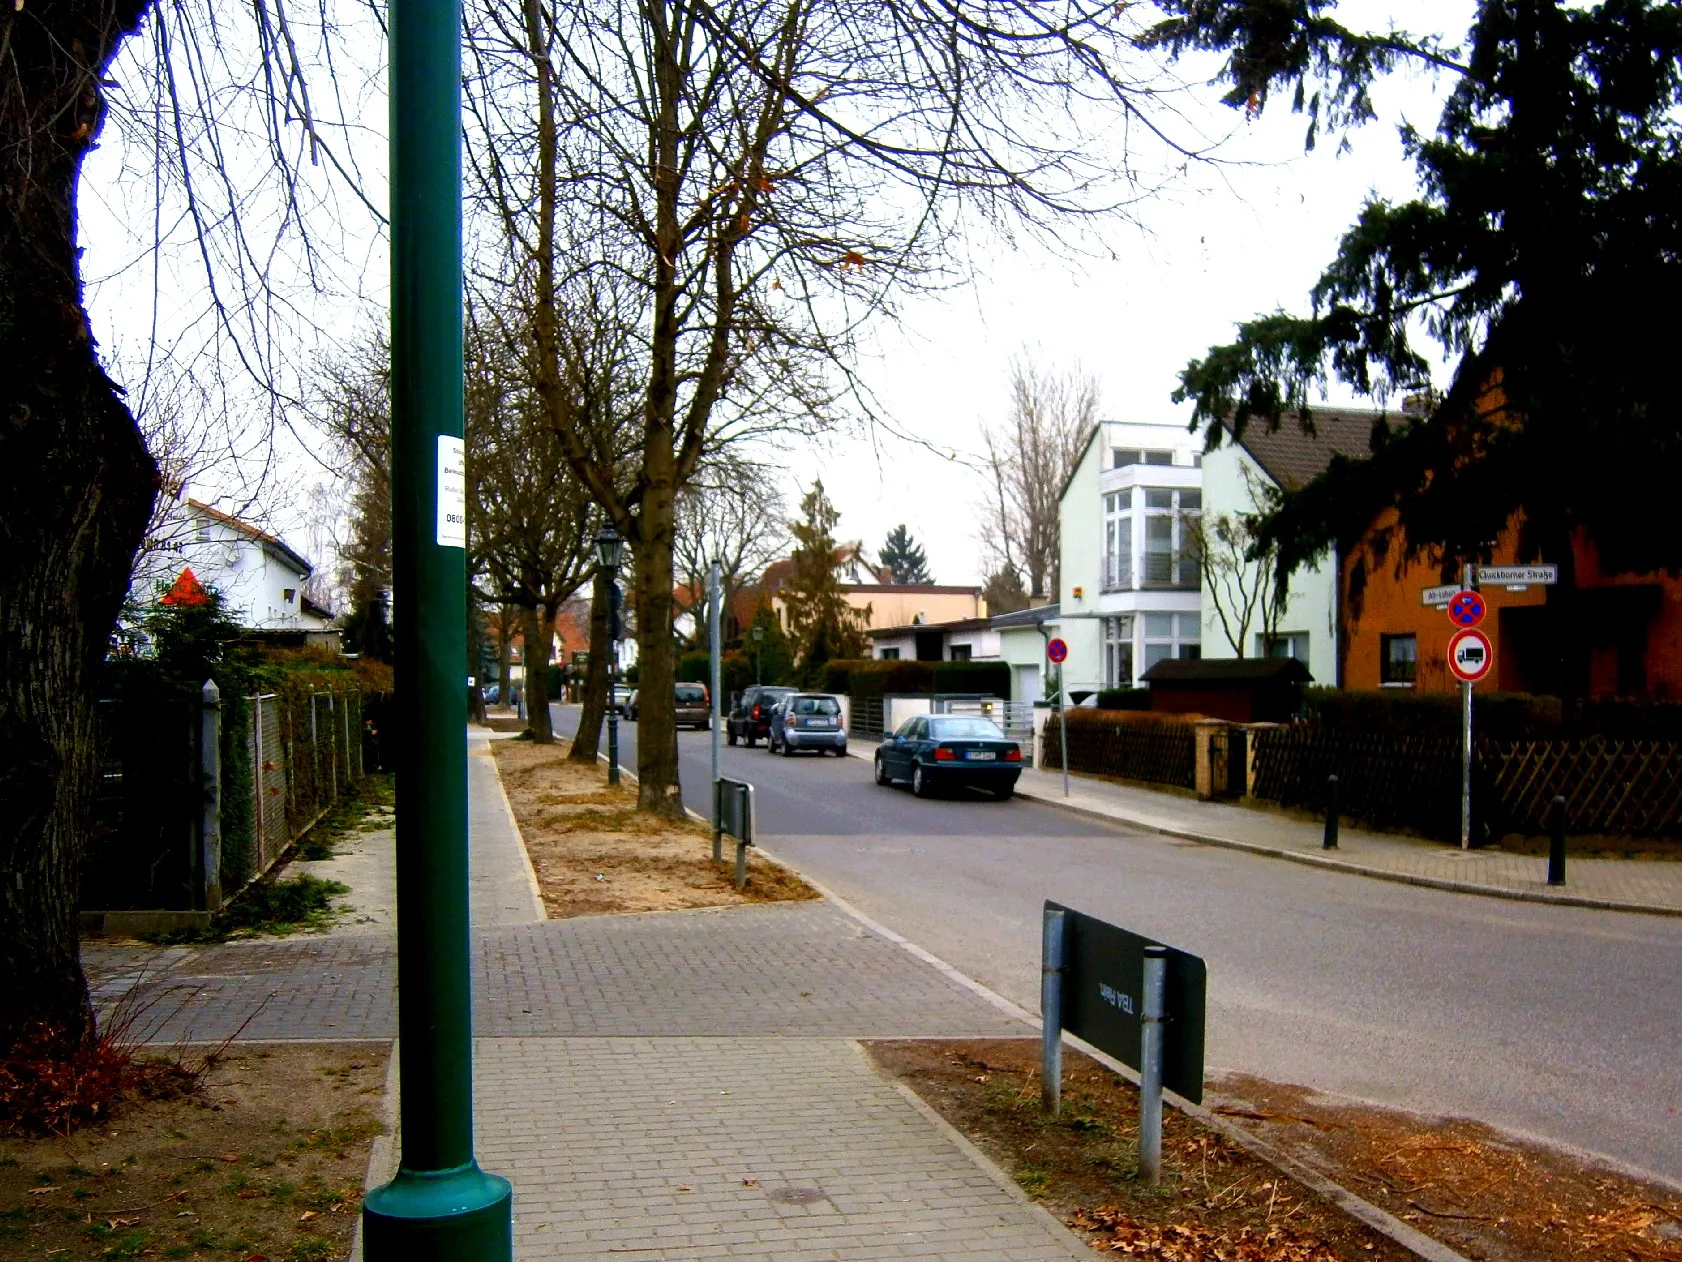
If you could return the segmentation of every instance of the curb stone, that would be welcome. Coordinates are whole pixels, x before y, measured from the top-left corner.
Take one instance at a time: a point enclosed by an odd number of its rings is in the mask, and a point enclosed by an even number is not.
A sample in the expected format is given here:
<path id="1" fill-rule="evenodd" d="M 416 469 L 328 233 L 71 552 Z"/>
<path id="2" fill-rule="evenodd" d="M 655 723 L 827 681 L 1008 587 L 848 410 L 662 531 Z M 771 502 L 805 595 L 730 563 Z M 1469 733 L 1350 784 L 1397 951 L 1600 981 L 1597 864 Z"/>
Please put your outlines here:
<path id="1" fill-rule="evenodd" d="M 1018 797 L 1073 814 L 1209 846 L 1231 849 L 1367 878 L 1452 892 L 1526 902 L 1682 918 L 1682 908 L 1535 890 L 1514 889 L 1387 870 L 1318 855 L 1161 825 L 1133 816 L 1113 814 L 1041 794 L 1017 790 Z"/>

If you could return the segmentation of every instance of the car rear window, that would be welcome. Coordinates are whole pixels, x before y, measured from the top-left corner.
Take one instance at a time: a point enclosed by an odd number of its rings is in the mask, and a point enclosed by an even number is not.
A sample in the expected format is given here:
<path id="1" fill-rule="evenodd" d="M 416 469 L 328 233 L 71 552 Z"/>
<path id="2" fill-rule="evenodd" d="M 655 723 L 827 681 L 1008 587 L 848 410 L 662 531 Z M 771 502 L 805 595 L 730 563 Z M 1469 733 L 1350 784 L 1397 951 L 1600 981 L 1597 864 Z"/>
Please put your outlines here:
<path id="1" fill-rule="evenodd" d="M 794 713 L 802 715 L 837 715 L 841 712 L 838 702 L 830 697 L 797 697 L 792 704 Z"/>
<path id="2" fill-rule="evenodd" d="M 931 719 L 931 734 L 934 739 L 1005 739 L 1003 732 L 990 720 L 966 717 L 942 717 Z"/>
<path id="3" fill-rule="evenodd" d="M 704 702 L 706 698 L 706 693 L 703 685 L 693 684 L 677 684 L 676 689 L 676 698 L 679 702 L 694 703 Z"/>

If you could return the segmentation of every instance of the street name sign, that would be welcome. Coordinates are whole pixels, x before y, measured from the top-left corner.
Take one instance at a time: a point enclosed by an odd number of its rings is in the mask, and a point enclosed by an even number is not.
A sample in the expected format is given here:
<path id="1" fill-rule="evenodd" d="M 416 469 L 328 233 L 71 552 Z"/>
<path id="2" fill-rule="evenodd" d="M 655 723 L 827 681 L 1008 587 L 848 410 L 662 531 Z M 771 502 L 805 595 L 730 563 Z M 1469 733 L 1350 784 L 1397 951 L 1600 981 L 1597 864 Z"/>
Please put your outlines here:
<path id="1" fill-rule="evenodd" d="M 1479 584 L 1520 586 L 1557 584 L 1558 578 L 1558 567 L 1555 563 L 1508 566 L 1479 566 L 1477 572 Z"/>
<path id="2" fill-rule="evenodd" d="M 1467 683 L 1475 683 L 1487 676 L 1494 663 L 1493 647 L 1484 632 L 1468 627 L 1456 633 L 1450 640 L 1448 651 L 1448 661 L 1451 672 L 1460 680 Z"/>
<path id="3" fill-rule="evenodd" d="M 1047 900 L 1044 910 L 1064 912 L 1061 1028 L 1137 1070 L 1141 1069 L 1146 949 L 1155 941 Z M 1199 957 L 1168 946 L 1163 992 L 1162 1087 L 1198 1104 L 1203 1096 L 1206 965 Z"/>
<path id="4" fill-rule="evenodd" d="M 1053 638 L 1047 642 L 1046 653 L 1049 660 L 1054 664 L 1062 664 L 1068 657 L 1068 648 L 1066 642 L 1060 638 Z"/>
<path id="5" fill-rule="evenodd" d="M 1448 616 L 1459 627 L 1475 627 L 1485 618 L 1486 606 L 1484 599 L 1477 591 L 1468 589 L 1457 592 L 1450 600 L 1448 606 Z"/>
<path id="6" fill-rule="evenodd" d="M 1422 604 L 1432 606 L 1446 606 L 1462 588 L 1458 583 L 1426 588 L 1422 590 Z"/>

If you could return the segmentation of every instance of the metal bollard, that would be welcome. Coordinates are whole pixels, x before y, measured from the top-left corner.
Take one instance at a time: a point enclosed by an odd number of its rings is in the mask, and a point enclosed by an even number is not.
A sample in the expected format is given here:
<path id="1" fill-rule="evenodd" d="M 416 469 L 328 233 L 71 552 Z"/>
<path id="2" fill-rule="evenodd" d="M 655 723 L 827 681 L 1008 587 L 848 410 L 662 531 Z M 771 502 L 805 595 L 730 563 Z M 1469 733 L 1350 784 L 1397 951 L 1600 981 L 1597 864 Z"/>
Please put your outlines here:
<path id="1" fill-rule="evenodd" d="M 1322 849 L 1338 849 L 1339 815 L 1339 777 L 1334 774 L 1328 777 L 1328 793 Z"/>
<path id="2" fill-rule="evenodd" d="M 1043 914 L 1042 931 L 1042 1109 L 1055 1117 L 1060 1111 L 1060 1094 L 1062 1059 L 1062 992 L 1065 962 L 1065 911 L 1046 909 Z"/>
<path id="3" fill-rule="evenodd" d="M 1140 1176 L 1147 1186 L 1156 1187 L 1160 1183 L 1161 1165 L 1163 1053 L 1163 1032 L 1166 968 L 1166 949 L 1158 944 L 1145 947 L 1142 1005 L 1140 1081 L 1139 1087 L 1140 1111 L 1138 1154 Z"/>
<path id="4" fill-rule="evenodd" d="M 747 878 L 747 849 L 751 843 L 746 840 L 738 840 L 736 847 L 735 886 L 738 890 L 742 890 L 745 886 Z"/>
<path id="5" fill-rule="evenodd" d="M 1564 796 L 1556 796 L 1553 802 L 1547 883 L 1551 886 L 1565 885 L 1565 828 L 1566 800 Z"/>

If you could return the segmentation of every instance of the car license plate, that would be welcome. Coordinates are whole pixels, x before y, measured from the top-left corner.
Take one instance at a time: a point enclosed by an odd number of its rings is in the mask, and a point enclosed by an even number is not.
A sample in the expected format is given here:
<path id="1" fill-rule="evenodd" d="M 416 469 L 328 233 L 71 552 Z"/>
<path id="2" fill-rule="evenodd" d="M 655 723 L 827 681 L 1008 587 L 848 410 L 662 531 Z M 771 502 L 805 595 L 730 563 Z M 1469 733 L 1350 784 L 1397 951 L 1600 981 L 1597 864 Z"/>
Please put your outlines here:
<path id="1" fill-rule="evenodd" d="M 982 751 L 972 750 L 967 752 L 966 756 L 968 760 L 987 761 L 997 760 L 997 754 L 992 751 Z"/>
<path id="2" fill-rule="evenodd" d="M 814 727 L 832 727 L 835 720 L 823 718 L 809 720 L 810 725 Z"/>

